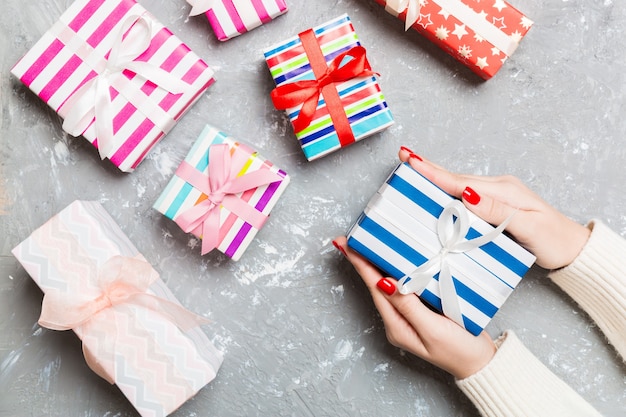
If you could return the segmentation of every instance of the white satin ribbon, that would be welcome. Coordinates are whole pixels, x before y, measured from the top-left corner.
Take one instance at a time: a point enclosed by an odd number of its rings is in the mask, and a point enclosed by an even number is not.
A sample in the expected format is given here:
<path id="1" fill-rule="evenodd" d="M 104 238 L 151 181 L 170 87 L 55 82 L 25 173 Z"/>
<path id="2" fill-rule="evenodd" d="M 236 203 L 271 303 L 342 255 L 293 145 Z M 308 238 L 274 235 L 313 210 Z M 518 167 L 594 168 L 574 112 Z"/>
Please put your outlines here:
<path id="1" fill-rule="evenodd" d="M 454 200 L 444 208 L 437 222 L 437 234 L 442 247 L 436 255 L 399 280 L 399 292 L 403 294 L 415 293 L 420 295 L 434 276 L 439 272 L 439 287 L 443 313 L 444 315 L 463 326 L 463 318 L 452 276 L 447 260 L 449 254 L 463 253 L 479 247 L 491 241 L 501 234 L 512 219 L 515 212 L 497 227 L 490 232 L 474 239 L 466 240 L 465 237 L 470 228 L 470 220 L 466 207 L 458 200 Z"/>
<path id="2" fill-rule="evenodd" d="M 138 15 L 131 15 L 123 23 L 116 37 L 103 68 L 92 67 L 99 74 L 88 81 L 75 91 L 63 105 L 59 112 L 65 114 L 63 129 L 73 136 L 80 136 L 89 126 L 94 119 L 99 152 L 102 159 L 112 156 L 118 147 L 114 142 L 113 122 L 114 114 L 110 93 L 110 88 L 114 85 L 121 84 L 115 81 L 126 77 L 121 72 L 128 70 L 143 78 L 152 82 L 160 88 L 174 94 L 182 93 L 190 86 L 186 83 L 151 63 L 135 61 L 150 45 L 152 37 L 152 27 L 151 20 Z M 121 95 L 129 97 L 133 93 L 117 89 Z M 136 100 L 129 99 L 130 103 L 137 106 Z M 169 122 L 164 128 L 174 123 Z M 155 124 L 159 125 L 160 121 L 156 120 Z"/>
<path id="3" fill-rule="evenodd" d="M 199 14 L 205 13 L 209 10 L 215 8 L 219 1 L 220 4 L 222 0 L 186 0 L 192 6 L 192 10 L 191 10 L 189 15 L 192 16 L 201 15 Z"/>
<path id="4" fill-rule="evenodd" d="M 518 45 L 517 41 L 486 20 L 472 9 L 459 0 L 430 0 L 455 17 L 480 36 L 486 40 L 508 56 L 512 55 Z M 408 30 L 419 18 L 423 0 L 387 0 L 385 9 L 396 16 L 406 10 L 407 14 L 405 24 L 405 30 Z"/>
<path id="5" fill-rule="evenodd" d="M 407 13 L 405 23 L 405 31 L 407 30 L 418 20 L 420 13 L 419 13 L 422 5 L 420 0 L 387 0 L 385 7 L 386 11 L 396 16 L 406 10 Z"/>

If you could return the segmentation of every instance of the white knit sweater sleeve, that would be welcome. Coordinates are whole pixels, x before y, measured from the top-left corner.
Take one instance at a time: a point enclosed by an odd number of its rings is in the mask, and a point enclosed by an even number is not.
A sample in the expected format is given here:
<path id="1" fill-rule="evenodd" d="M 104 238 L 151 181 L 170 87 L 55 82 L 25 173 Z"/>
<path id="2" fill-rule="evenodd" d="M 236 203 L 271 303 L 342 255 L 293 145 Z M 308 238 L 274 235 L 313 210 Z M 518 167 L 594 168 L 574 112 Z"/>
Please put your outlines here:
<path id="1" fill-rule="evenodd" d="M 586 311 L 597 324 L 620 355 L 622 359 L 626 361 L 626 240 L 599 221 L 593 221 L 588 226 L 592 231 L 588 242 L 574 262 L 568 266 L 550 273 L 550 277 L 559 287 L 576 301 L 582 309 Z"/>
<path id="2" fill-rule="evenodd" d="M 521 342 L 513 332 L 508 331 L 495 341 L 498 349 L 493 359 L 482 370 L 467 378 L 455 381 L 457 385 L 474 404 L 483 417 L 601 417 L 598 412 L 569 386 L 555 375 L 532 354 Z"/>
<path id="3" fill-rule="evenodd" d="M 498 351 L 490 363 L 477 373 L 463 380 L 457 380 L 457 384 L 476 406 L 481 414 L 488 417 L 591 416 L 600 416 L 595 409 L 547 368 L 529 351 L 510 330 L 496 340 Z M 550 278 L 579 304 L 598 325 L 623 359 L 626 359 L 626 241 L 602 223 L 595 220 L 588 225 L 592 232 L 586 245 L 571 265 L 551 273 Z"/>

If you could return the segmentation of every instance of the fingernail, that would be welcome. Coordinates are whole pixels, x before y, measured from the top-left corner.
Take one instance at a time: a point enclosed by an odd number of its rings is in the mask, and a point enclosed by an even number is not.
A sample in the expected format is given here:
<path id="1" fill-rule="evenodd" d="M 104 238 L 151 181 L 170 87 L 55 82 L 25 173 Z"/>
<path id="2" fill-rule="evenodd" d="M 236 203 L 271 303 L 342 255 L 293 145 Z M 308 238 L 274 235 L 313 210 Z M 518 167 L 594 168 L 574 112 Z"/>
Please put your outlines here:
<path id="1" fill-rule="evenodd" d="M 336 249 L 340 251 L 345 257 L 347 257 L 347 253 L 345 252 L 344 248 L 340 246 L 337 242 L 333 240 L 332 242 Z"/>
<path id="2" fill-rule="evenodd" d="M 411 152 L 409 155 L 409 158 L 412 159 L 417 159 L 419 161 L 423 161 L 423 159 L 418 155 Z"/>
<path id="3" fill-rule="evenodd" d="M 405 151 L 409 153 L 410 154 L 414 153 L 413 152 L 412 150 L 404 146 L 402 146 L 399 148 L 403 151 Z"/>
<path id="4" fill-rule="evenodd" d="M 388 295 L 393 295 L 396 289 L 396 288 L 395 284 L 390 281 L 390 280 L 386 278 L 381 278 L 377 283 L 377 287 L 381 290 Z"/>
<path id="5" fill-rule="evenodd" d="M 468 187 L 466 187 L 463 192 L 463 197 L 469 204 L 474 205 L 478 204 L 479 203 L 481 198 L 480 197 L 472 188 Z"/>

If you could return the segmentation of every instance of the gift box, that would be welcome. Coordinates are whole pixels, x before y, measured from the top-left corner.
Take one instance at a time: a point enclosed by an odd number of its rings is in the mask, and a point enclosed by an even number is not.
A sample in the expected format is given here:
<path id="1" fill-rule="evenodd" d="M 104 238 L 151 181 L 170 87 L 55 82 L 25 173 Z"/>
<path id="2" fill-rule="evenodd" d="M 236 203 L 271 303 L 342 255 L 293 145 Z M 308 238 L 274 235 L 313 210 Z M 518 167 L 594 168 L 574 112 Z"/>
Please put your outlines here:
<path id="1" fill-rule="evenodd" d="M 326 23 L 303 32 L 265 50 L 264 56 L 277 88 L 270 94 L 276 109 L 286 110 L 307 160 L 313 160 L 379 132 L 393 124 L 393 118 L 383 95 L 375 73 L 371 70 L 366 54 L 347 15 L 343 15 Z"/>
<path id="2" fill-rule="evenodd" d="M 240 35 L 269 22 L 277 17 L 286 13 L 288 9 L 284 0 L 187 0 L 187 2 L 193 6 L 190 15 L 194 16 L 205 13 L 219 41 L 225 41 Z"/>
<path id="3" fill-rule="evenodd" d="M 128 239 L 102 206 L 98 202 L 74 201 L 18 245 L 12 252 L 44 293 L 41 316 L 39 322 L 42 326 L 56 330 L 73 329 L 81 340 L 86 361 L 92 370 L 111 383 L 115 383 L 142 416 L 167 416 L 214 378 L 222 362 L 222 355 L 197 325 L 206 321 L 183 308 L 155 271 Z"/>
<path id="4" fill-rule="evenodd" d="M 290 181 L 289 176 L 255 151 L 215 128 L 207 125 L 166 187 L 155 203 L 153 207 L 170 219 L 175 221 L 184 231 L 202 239 L 202 255 L 216 248 L 234 260 L 238 260 L 250 244 L 263 225 Z"/>
<path id="5" fill-rule="evenodd" d="M 74 136 L 83 136 L 97 148 L 102 159 L 107 158 L 123 171 L 129 172 L 136 168 L 149 151 L 174 125 L 207 88 L 214 82 L 213 71 L 192 51 L 134 0 L 76 0 L 58 20 L 12 69 L 12 73 L 42 99 L 64 119 L 63 130 Z"/>
<path id="6" fill-rule="evenodd" d="M 484 79 L 488 79 L 495 75 L 509 56 L 511 56 L 532 25 L 532 21 L 504 0 L 496 0 L 486 3 L 479 0 L 375 0 L 391 14 L 398 17 L 405 22 L 405 29 L 412 27 Z"/>
<path id="7" fill-rule="evenodd" d="M 348 246 L 365 257 L 390 277 L 397 279 L 401 293 L 415 293 L 436 310 L 444 314 L 476 336 L 481 332 L 515 288 L 535 260 L 534 256 L 501 232 L 510 219 L 495 228 L 466 209 L 462 202 L 452 197 L 432 183 L 407 164 L 400 164 L 368 203 L 366 208 L 348 233 Z"/>

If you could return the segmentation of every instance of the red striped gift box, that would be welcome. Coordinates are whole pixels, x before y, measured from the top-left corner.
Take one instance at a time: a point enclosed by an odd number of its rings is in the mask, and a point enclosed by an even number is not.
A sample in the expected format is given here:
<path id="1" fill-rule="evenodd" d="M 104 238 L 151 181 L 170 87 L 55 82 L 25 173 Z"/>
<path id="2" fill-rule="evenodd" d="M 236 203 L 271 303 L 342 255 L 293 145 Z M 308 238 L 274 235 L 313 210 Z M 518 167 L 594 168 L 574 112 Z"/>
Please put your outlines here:
<path id="1" fill-rule="evenodd" d="M 175 124 L 185 112 L 214 81 L 213 72 L 208 65 L 134 0 L 76 0 L 56 23 L 12 69 L 12 73 L 41 98 L 64 119 L 63 128 L 73 136 L 83 136 L 97 148 L 103 160 L 107 158 L 121 170 L 128 172 L 134 170 L 150 150 Z"/>

